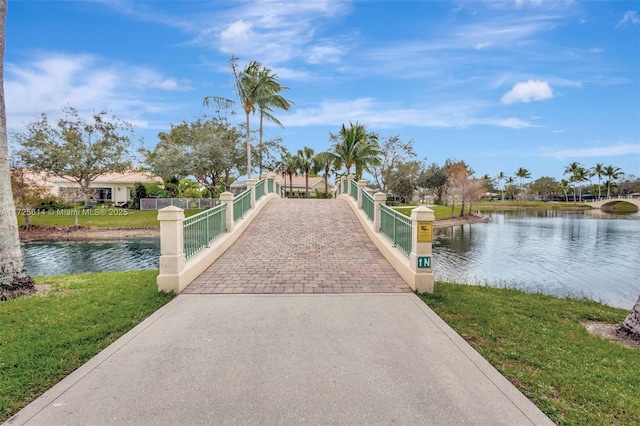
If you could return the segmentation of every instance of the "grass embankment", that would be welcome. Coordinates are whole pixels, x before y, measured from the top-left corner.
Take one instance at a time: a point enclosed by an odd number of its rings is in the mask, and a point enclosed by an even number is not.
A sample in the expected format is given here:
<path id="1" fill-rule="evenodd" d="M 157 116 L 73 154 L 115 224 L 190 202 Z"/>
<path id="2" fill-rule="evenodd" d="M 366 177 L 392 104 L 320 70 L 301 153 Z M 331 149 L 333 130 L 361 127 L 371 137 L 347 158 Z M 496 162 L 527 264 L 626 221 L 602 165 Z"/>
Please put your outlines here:
<path id="1" fill-rule="evenodd" d="M 48 283 L 52 287 L 47 295 L 10 300 L 0 304 L 0 423 L 12 415 L 87 361 L 170 300 L 172 295 L 158 292 L 155 280 L 158 271 L 131 271 L 127 272 L 84 274 L 36 278 L 37 284 Z"/>
<path id="2" fill-rule="evenodd" d="M 77 210 L 79 226 L 88 227 L 125 228 L 156 228 L 160 226 L 157 217 L 158 212 L 154 210 L 133 210 L 117 208 L 106 208 L 82 209 Z M 71 227 L 75 226 L 75 211 L 71 209 L 61 210 L 41 212 L 30 212 L 30 221 L 32 226 L 67 227 Z M 202 211 L 203 210 L 184 210 L 185 217 L 189 217 Z M 18 213 L 18 226 L 24 226 L 24 216 Z"/>
<path id="3" fill-rule="evenodd" d="M 447 219 L 451 217 L 451 206 L 435 205 L 429 205 L 428 208 L 434 211 L 435 218 L 436 220 L 443 219 Z M 407 216 L 410 216 L 413 209 L 418 206 L 403 206 L 401 207 L 394 207 L 394 211 L 395 210 Z M 460 216 L 460 206 L 455 206 L 454 209 L 453 216 L 456 217 Z"/>
<path id="4" fill-rule="evenodd" d="M 536 294 L 529 294 L 516 290 L 453 284 L 436 283 L 435 294 L 419 295 L 428 305 L 557 424 L 568 425 L 640 424 L 640 350 L 624 347 L 616 343 L 589 334 L 581 323 L 588 321 L 599 321 L 620 324 L 629 312 L 593 302 L 565 299 Z"/>

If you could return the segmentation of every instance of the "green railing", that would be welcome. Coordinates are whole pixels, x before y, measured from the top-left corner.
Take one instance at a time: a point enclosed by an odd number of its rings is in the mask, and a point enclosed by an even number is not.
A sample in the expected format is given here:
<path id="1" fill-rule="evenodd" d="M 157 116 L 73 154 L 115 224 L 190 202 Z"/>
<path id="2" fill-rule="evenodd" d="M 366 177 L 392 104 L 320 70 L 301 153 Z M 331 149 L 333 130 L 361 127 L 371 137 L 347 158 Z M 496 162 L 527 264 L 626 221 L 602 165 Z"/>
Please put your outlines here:
<path id="1" fill-rule="evenodd" d="M 265 194 L 265 179 L 258 181 L 255 186 L 255 199 L 256 201 L 263 197 Z"/>
<path id="2" fill-rule="evenodd" d="M 353 180 L 349 182 L 351 182 L 351 195 L 353 199 L 357 202 L 358 200 L 358 188 L 357 183 Z"/>
<path id="3" fill-rule="evenodd" d="M 267 189 L 268 193 L 272 193 L 275 192 L 274 189 L 274 180 L 270 178 L 268 178 L 267 181 Z"/>
<path id="4" fill-rule="evenodd" d="M 214 240 L 226 232 L 226 202 L 220 205 L 184 219 L 183 224 L 183 249 L 185 254 L 185 258 L 188 259 L 207 246 Z"/>
<path id="5" fill-rule="evenodd" d="M 279 196 L 281 196 L 281 191 L 280 184 L 277 182 L 275 182 L 275 193 Z"/>
<path id="6" fill-rule="evenodd" d="M 349 184 L 348 180 L 345 180 L 343 184 L 343 188 L 342 193 L 344 194 L 348 194 L 348 182 Z"/>
<path id="7" fill-rule="evenodd" d="M 412 226 L 410 218 L 398 212 L 383 204 L 381 206 L 381 233 L 385 235 L 394 245 L 396 247 L 407 256 L 409 256 L 411 249 L 411 238 Z"/>
<path id="8" fill-rule="evenodd" d="M 374 218 L 374 201 L 372 196 L 365 190 L 363 190 L 362 193 L 362 208 L 368 218 L 373 222 Z"/>
<path id="9" fill-rule="evenodd" d="M 234 205 L 233 203 L 234 211 L 234 222 L 239 220 L 240 218 L 244 217 L 245 213 L 250 209 L 251 205 L 251 191 L 252 190 L 248 189 L 234 199 Z"/>

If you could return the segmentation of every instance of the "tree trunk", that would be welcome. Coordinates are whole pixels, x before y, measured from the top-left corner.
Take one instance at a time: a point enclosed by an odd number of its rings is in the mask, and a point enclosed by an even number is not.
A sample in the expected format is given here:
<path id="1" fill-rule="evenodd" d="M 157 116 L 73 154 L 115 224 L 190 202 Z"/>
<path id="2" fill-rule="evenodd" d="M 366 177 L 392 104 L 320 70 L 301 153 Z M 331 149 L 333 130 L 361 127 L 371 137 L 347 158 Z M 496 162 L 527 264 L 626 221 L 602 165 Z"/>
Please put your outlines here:
<path id="1" fill-rule="evenodd" d="M 251 149 L 249 119 L 249 117 L 251 110 L 249 110 L 245 109 L 246 117 L 246 140 L 247 162 L 247 179 L 251 179 Z"/>
<path id="2" fill-rule="evenodd" d="M 5 31 L 7 4 L 7 0 L 0 0 L 0 211 L 0 301 L 17 295 L 35 292 L 34 280 L 23 272 L 23 258 L 20 245 L 16 212 L 11 187 L 11 177 L 7 139 L 5 104 L 3 82 L 3 66 L 5 42 Z"/>
<path id="3" fill-rule="evenodd" d="M 638 339 L 640 339 L 640 296 L 636 303 L 623 323 L 620 330 L 625 332 Z"/>
<path id="4" fill-rule="evenodd" d="M 306 187 L 305 198 L 309 199 L 309 192 L 308 175 L 308 170 L 305 174 L 305 179 Z"/>

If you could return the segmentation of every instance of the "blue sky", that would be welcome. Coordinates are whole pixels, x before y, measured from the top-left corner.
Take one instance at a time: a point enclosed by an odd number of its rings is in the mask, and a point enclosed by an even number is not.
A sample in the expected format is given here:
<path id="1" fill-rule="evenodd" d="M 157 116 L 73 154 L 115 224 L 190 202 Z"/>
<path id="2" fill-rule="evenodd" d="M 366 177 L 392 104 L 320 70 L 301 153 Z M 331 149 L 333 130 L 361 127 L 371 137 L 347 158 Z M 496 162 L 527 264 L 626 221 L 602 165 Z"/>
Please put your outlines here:
<path id="1" fill-rule="evenodd" d="M 329 148 L 329 132 L 337 132 L 343 123 L 358 122 L 383 136 L 398 135 L 404 140 L 414 139 L 419 157 L 442 164 L 447 158 L 465 159 L 479 175 L 513 174 L 520 166 L 530 170 L 533 180 L 544 175 L 561 179 L 565 166 L 575 160 L 590 168 L 598 162 L 619 167 L 626 173 L 640 176 L 640 4 L 636 1 L 395 1 L 115 1 L 8 1 L 4 81 L 8 127 L 15 132 L 44 112 L 55 119 L 67 103 L 83 112 L 107 110 L 135 125 L 135 146 L 142 137 L 146 146 L 154 147 L 158 132 L 211 111 L 202 106 L 203 96 L 235 97 L 228 62 L 233 53 L 244 63 L 255 59 L 272 68 L 289 91 L 286 96 L 296 103 L 291 111 L 275 113 L 286 128 L 267 127 L 266 138 L 280 136 L 291 152 L 307 145 L 320 152 Z"/>

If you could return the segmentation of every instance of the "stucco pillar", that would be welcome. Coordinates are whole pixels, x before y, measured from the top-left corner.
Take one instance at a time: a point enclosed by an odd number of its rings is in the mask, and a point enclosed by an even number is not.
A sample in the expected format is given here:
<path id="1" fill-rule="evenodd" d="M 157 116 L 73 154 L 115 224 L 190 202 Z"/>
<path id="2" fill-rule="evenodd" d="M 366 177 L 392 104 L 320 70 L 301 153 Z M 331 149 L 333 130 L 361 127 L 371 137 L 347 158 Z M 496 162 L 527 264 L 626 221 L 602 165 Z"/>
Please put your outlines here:
<path id="1" fill-rule="evenodd" d="M 234 228 L 234 204 L 233 204 L 235 197 L 233 193 L 229 192 L 224 192 L 220 194 L 220 203 L 226 203 L 226 224 L 227 232 L 229 233 L 233 232 Z"/>
<path id="2" fill-rule="evenodd" d="M 362 209 L 362 199 L 363 195 L 362 195 L 365 190 L 366 186 L 366 181 L 364 180 L 359 180 L 357 183 L 357 203 L 358 209 Z"/>
<path id="3" fill-rule="evenodd" d="M 258 180 L 254 179 L 248 179 L 247 182 L 247 189 L 250 189 L 251 192 L 250 197 L 250 207 L 253 209 L 255 205 L 255 186 Z"/>
<path id="4" fill-rule="evenodd" d="M 185 257 L 183 249 L 184 245 L 183 227 L 184 213 L 183 209 L 173 206 L 168 206 L 158 211 L 157 219 L 160 223 L 160 243 L 161 255 L 159 261 L 159 274 L 157 278 L 158 290 L 179 293 L 180 289 L 180 275 L 185 267 Z"/>
<path id="5" fill-rule="evenodd" d="M 373 195 L 374 205 L 374 215 L 373 226 L 374 232 L 380 232 L 381 224 L 381 204 L 385 203 L 387 197 L 385 193 L 379 192 Z"/>
<path id="6" fill-rule="evenodd" d="M 351 180 L 352 182 L 355 178 L 355 176 L 353 175 L 348 175 L 347 178 L 348 183 L 347 185 L 347 189 L 346 193 L 350 196 L 353 196 L 351 186 Z"/>
<path id="7" fill-rule="evenodd" d="M 419 206 L 413 210 L 410 217 L 412 222 L 412 249 L 409 257 L 411 270 L 415 272 L 415 284 L 414 288 L 420 293 L 428 292 L 433 294 L 434 288 L 434 280 L 432 251 L 433 229 L 435 218 L 434 211 L 424 206 Z"/>

